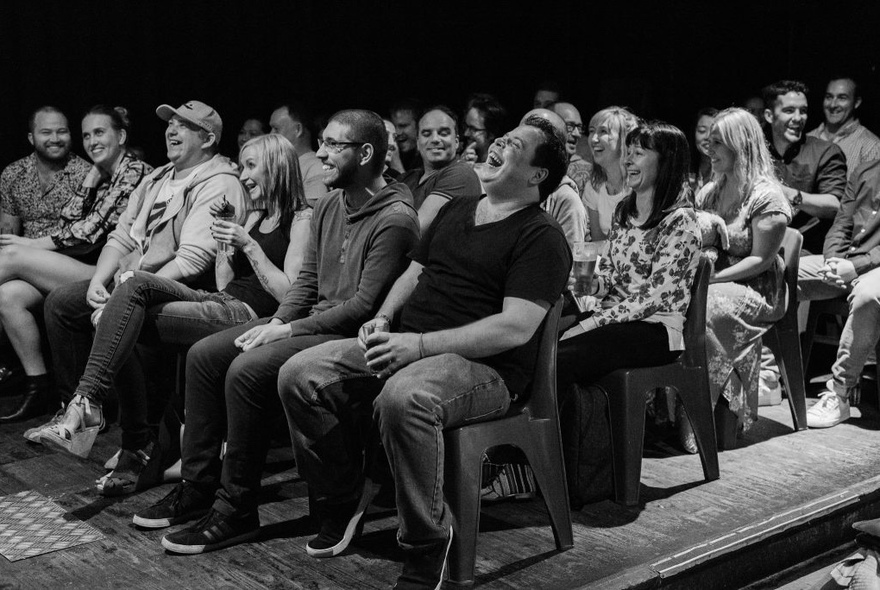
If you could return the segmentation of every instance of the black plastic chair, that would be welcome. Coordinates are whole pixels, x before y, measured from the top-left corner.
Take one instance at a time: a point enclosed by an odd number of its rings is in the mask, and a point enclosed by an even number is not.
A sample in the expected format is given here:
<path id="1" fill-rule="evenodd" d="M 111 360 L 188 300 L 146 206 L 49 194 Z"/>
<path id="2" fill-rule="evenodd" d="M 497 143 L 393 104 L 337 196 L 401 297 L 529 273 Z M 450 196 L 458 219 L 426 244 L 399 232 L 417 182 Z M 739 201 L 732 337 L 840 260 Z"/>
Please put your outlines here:
<path id="1" fill-rule="evenodd" d="M 773 353 L 779 365 L 781 374 L 785 384 L 795 432 L 806 429 L 806 400 L 804 364 L 802 359 L 797 317 L 797 282 L 799 267 L 799 261 L 803 237 L 800 232 L 792 228 L 786 228 L 780 251 L 785 264 L 784 276 L 788 292 L 786 312 L 764 335 L 763 342 Z"/>
<path id="2" fill-rule="evenodd" d="M 663 366 L 616 370 L 595 383 L 608 396 L 612 445 L 615 497 L 616 502 L 629 506 L 638 505 L 645 425 L 646 403 L 646 392 L 662 387 L 668 387 L 676 390 L 693 428 L 706 482 L 720 477 L 714 417 L 708 379 L 705 339 L 707 291 L 713 263 L 702 255 L 695 278 L 684 328 L 685 349 L 677 361 Z"/>
<path id="3" fill-rule="evenodd" d="M 524 404 L 513 405 L 505 418 L 451 429 L 445 432 L 445 495 L 457 524 L 449 557 L 449 578 L 454 584 L 473 584 L 480 514 L 481 465 L 484 452 L 490 448 L 501 445 L 514 445 L 523 451 L 531 467 L 549 512 L 557 549 L 564 550 L 573 547 L 573 536 L 562 450 L 556 395 L 556 369 L 557 333 L 562 304 L 562 298 L 550 309 L 542 325 L 539 347 L 531 392 Z"/>

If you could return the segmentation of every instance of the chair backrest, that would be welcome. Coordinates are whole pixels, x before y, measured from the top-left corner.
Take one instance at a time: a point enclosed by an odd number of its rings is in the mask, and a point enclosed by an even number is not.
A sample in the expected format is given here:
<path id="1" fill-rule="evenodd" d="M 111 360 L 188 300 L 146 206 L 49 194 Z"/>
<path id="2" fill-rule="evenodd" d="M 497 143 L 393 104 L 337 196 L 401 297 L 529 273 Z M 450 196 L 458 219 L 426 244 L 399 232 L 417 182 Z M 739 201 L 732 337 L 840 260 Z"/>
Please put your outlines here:
<path id="1" fill-rule="evenodd" d="M 712 273 L 713 264 L 711 259 L 706 254 L 701 254 L 691 291 L 691 297 L 685 320 L 683 332 L 685 347 L 681 360 L 686 366 L 706 366 L 706 348 L 705 344 L 706 314 L 709 280 Z"/>
<path id="2" fill-rule="evenodd" d="M 532 418 L 538 419 L 555 417 L 557 413 L 556 376 L 556 363 L 558 336 L 558 325 L 563 305 L 563 299 L 561 296 L 547 313 L 539 330 L 541 331 L 532 383 L 529 396 L 523 407 Z"/>
<path id="3" fill-rule="evenodd" d="M 796 313 L 798 305 L 797 298 L 797 285 L 800 255 L 803 241 L 803 235 L 797 230 L 791 227 L 787 227 L 781 244 L 780 251 L 784 264 L 784 278 L 788 291 L 787 298 L 786 313 Z"/>

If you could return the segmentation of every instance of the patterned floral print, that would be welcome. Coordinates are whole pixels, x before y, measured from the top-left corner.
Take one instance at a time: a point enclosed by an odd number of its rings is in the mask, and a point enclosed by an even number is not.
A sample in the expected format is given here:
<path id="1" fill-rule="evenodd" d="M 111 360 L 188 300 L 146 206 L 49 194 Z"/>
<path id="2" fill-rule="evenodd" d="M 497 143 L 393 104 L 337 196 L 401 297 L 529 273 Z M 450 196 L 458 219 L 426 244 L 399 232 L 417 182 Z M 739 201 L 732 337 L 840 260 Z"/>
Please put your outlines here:
<path id="1" fill-rule="evenodd" d="M 710 284 L 707 305 L 707 346 L 710 386 L 714 404 L 723 395 L 744 430 L 748 429 L 757 417 L 758 397 L 758 376 L 762 336 L 785 311 L 785 291 L 782 260 L 778 255 L 774 265 L 759 275 L 744 280 Z M 791 218 L 790 207 L 779 187 L 767 182 L 758 183 L 739 206 L 726 211 L 715 203 L 709 204 L 714 183 L 707 184 L 696 197 L 697 207 L 721 216 L 726 223 L 730 242 L 728 250 L 719 252 L 715 271 L 731 266 L 751 254 L 753 241 L 752 222 L 757 217 L 773 214 L 783 215 L 789 222 Z"/>
<path id="2" fill-rule="evenodd" d="M 130 153 L 125 153 L 111 178 L 102 177 L 97 168 L 93 166 L 86 179 L 64 206 L 61 212 L 61 227 L 50 235 L 58 250 L 84 243 L 94 244 L 106 236 L 115 226 L 119 217 L 126 207 L 131 194 L 144 177 L 152 171 L 152 167 L 138 159 Z"/>
<path id="3" fill-rule="evenodd" d="M 36 155 L 33 153 L 28 156 L 10 164 L 0 176 L 0 206 L 4 213 L 20 218 L 23 236 L 27 238 L 39 238 L 47 236 L 57 231 L 61 224 L 60 212 L 65 203 L 72 198 L 90 170 L 89 163 L 75 155 L 71 155 L 64 169 L 55 174 L 51 184 L 44 192 L 40 184 L 36 166 Z"/>
<path id="4" fill-rule="evenodd" d="M 682 330 L 685 316 L 690 300 L 690 292 L 699 260 L 701 242 L 694 209 L 678 208 L 670 213 L 654 228 L 646 230 L 636 227 L 623 228 L 617 225 L 613 227 L 597 270 L 601 308 L 589 318 L 596 326 L 641 320 L 664 323 L 670 336 L 670 350 L 683 350 Z"/>

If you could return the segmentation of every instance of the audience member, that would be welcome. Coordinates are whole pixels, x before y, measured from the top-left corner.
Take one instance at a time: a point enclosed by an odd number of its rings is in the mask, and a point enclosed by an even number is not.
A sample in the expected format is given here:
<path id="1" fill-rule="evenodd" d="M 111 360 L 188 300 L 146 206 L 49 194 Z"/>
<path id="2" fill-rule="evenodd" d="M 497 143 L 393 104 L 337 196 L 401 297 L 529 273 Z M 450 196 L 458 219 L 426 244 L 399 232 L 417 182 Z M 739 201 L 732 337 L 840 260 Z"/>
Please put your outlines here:
<path id="1" fill-rule="evenodd" d="M 49 410 L 50 384 L 38 319 L 34 315 L 34 310 L 39 310 L 46 294 L 54 288 L 70 283 L 89 279 L 95 271 L 95 263 L 108 233 L 113 230 L 120 215 L 126 208 L 130 194 L 152 168 L 127 152 L 129 122 L 126 109 L 96 105 L 86 113 L 81 123 L 83 148 L 93 162 L 91 170 L 60 211 L 61 225 L 47 235 L 37 238 L 20 237 L 13 234 L 0 234 L 0 323 L 22 365 L 25 375 L 22 402 L 18 409 L 9 415 L 0 417 L 0 422 L 20 421 L 45 414 Z"/>
<path id="2" fill-rule="evenodd" d="M 614 223 L 594 276 L 592 289 L 601 304 L 598 310 L 582 312 L 575 319 L 576 323 L 564 332 L 559 343 L 557 361 L 559 395 L 569 395 L 572 383 L 588 385 L 618 368 L 662 365 L 674 361 L 684 348 L 683 327 L 700 253 L 700 237 L 687 180 L 690 157 L 687 139 L 677 127 L 660 122 L 641 124 L 626 136 L 626 189 L 624 198 L 614 212 Z"/>
<path id="3" fill-rule="evenodd" d="M 697 119 L 694 134 L 694 143 L 692 172 L 689 176 L 689 182 L 693 192 L 698 192 L 711 178 L 711 163 L 708 151 L 710 129 L 713 121 L 718 112 L 716 108 L 708 107 L 700 110 L 697 114 Z"/>
<path id="4" fill-rule="evenodd" d="M 299 277 L 287 292 L 273 317 L 216 333 L 196 343 L 187 355 L 186 382 L 186 424 L 182 449 L 182 482 L 161 501 L 134 516 L 135 525 L 158 529 L 204 516 L 196 524 L 163 537 L 162 546 L 173 553 L 202 553 L 254 538 L 259 530 L 258 499 L 262 469 L 271 436 L 265 425 L 280 410 L 277 391 L 278 369 L 294 354 L 325 342 L 356 335 L 359 326 L 373 315 L 406 264 L 406 254 L 418 240 L 418 222 L 407 187 L 400 183 L 386 184 L 382 176 L 388 139 L 381 117 L 371 111 L 349 110 L 334 114 L 323 133 L 323 142 L 318 154 L 325 166 L 325 183 L 335 190 L 317 203 L 312 220 L 311 237 Z M 225 438 L 227 442 L 222 464 L 219 455 Z"/>
<path id="5" fill-rule="evenodd" d="M 880 336 L 880 239 L 880 220 L 876 214 L 880 192 L 880 159 L 861 164 L 851 175 L 840 209 L 825 239 L 823 254 L 801 257 L 798 282 L 799 299 L 808 301 L 846 296 L 849 303 L 849 313 L 841 333 L 831 378 L 827 383 L 827 391 L 821 395 L 821 400 L 807 412 L 807 423 L 810 428 L 828 428 L 846 420 L 850 417 L 850 400 L 859 386 L 861 373 Z"/>
<path id="6" fill-rule="evenodd" d="M 825 121 L 807 135 L 837 144 L 845 155 L 848 174 L 850 174 L 864 162 L 880 159 L 880 139 L 860 123 L 856 113 L 862 102 L 858 84 L 851 78 L 840 78 L 829 81 L 823 101 Z"/>
<path id="7" fill-rule="evenodd" d="M 750 113 L 758 120 L 760 125 L 764 126 L 764 112 L 765 106 L 764 99 L 760 96 L 750 96 L 745 99 L 742 104 L 742 108 Z"/>
<path id="8" fill-rule="evenodd" d="M 846 159 L 840 148 L 831 143 L 806 135 L 805 130 L 807 119 L 807 87 L 799 81 L 782 80 L 767 86 L 763 91 L 765 105 L 764 116 L 767 126 L 765 132 L 772 159 L 785 196 L 789 201 L 795 214 L 791 224 L 804 234 L 804 249 L 811 253 L 821 251 L 825 235 L 837 211 L 846 186 Z"/>
<path id="9" fill-rule="evenodd" d="M 395 139 L 401 162 L 405 171 L 423 167 L 417 147 L 417 140 L 418 130 L 417 125 L 422 113 L 421 105 L 415 99 L 404 99 L 391 106 L 390 116 L 396 130 Z"/>
<path id="10" fill-rule="evenodd" d="M 573 248 L 575 242 L 582 242 L 588 234 L 587 219 L 586 211 L 578 193 L 576 185 L 572 179 L 565 174 L 553 191 L 541 204 L 542 208 L 546 211 L 559 223 L 562 228 L 569 246 Z M 533 109 L 525 114 L 519 125 L 525 125 L 527 120 L 532 117 L 537 117 L 547 120 L 567 140 L 567 132 L 566 123 L 559 115 L 548 109 Z M 569 155 L 568 144 L 566 141 L 566 150 Z"/>
<path id="11" fill-rule="evenodd" d="M 791 208 L 775 175 L 771 158 L 759 124 L 746 110 L 730 107 L 717 115 L 710 131 L 709 152 L 712 164 L 712 181 L 703 187 L 696 199 L 705 248 L 714 248 L 717 258 L 709 287 L 707 309 L 707 341 L 710 387 L 713 404 L 723 398 L 742 430 L 747 430 L 757 416 L 759 365 L 762 336 L 785 311 L 786 292 L 783 277 L 784 268 L 779 252 L 786 226 L 791 218 Z M 683 443 L 689 452 L 697 452 L 687 419 L 681 421 Z"/>
<path id="12" fill-rule="evenodd" d="M 47 424 L 24 433 L 26 437 L 49 443 L 80 456 L 87 456 L 104 419 L 100 400 L 74 394 L 91 349 L 93 324 L 110 298 L 109 290 L 118 285 L 127 271 L 148 271 L 164 278 L 185 282 L 193 286 L 212 288 L 214 280 L 209 270 L 214 263 L 217 247 L 210 230 L 212 224 L 211 205 L 225 198 L 235 209 L 238 221 L 243 220 L 245 209 L 245 191 L 239 180 L 237 168 L 218 152 L 222 129 L 222 118 L 213 108 L 199 101 L 190 101 L 177 108 L 162 104 L 156 111 L 159 118 L 168 122 L 165 134 L 168 164 L 154 171 L 141 182 L 132 194 L 126 209 L 101 251 L 92 279 L 58 287 L 47 296 L 44 312 L 49 340 L 66 345 L 51 347 L 56 388 L 67 408 Z M 130 355 L 129 362 L 116 373 L 125 373 L 125 383 L 136 384 L 144 379 L 136 355 Z"/>
<path id="13" fill-rule="evenodd" d="M 564 289 L 571 265 L 571 255 L 558 225 L 537 206 L 558 184 L 565 171 L 567 159 L 561 135 L 545 120 L 533 117 L 492 144 L 487 164 L 476 167 L 487 196 L 456 199 L 443 208 L 413 253 L 411 265 L 394 286 L 374 319 L 362 327 L 358 338 L 323 344 L 292 357 L 279 373 L 279 390 L 292 431 L 297 466 L 310 487 L 321 530 L 306 546 L 312 557 L 335 557 L 347 547 L 375 490 L 364 474 L 364 435 L 374 417 L 394 475 L 399 523 L 398 541 L 406 556 L 396 588 L 439 588 L 453 534 L 453 517 L 443 497 L 444 465 L 443 429 L 503 417 L 512 399 L 522 400 L 533 371 L 540 326 L 548 310 Z"/>
<path id="14" fill-rule="evenodd" d="M 96 403 L 106 399 L 118 369 L 126 363 L 136 344 L 145 342 L 186 349 L 207 335 L 274 313 L 287 288 L 298 276 L 309 237 L 310 208 L 306 207 L 296 152 L 283 136 L 270 134 L 248 141 L 240 151 L 241 179 L 252 201 L 260 200 L 265 206 L 251 211 L 244 226 L 231 221 L 215 219 L 212 229 L 214 240 L 228 246 L 218 250 L 215 264 L 216 292 L 190 288 L 180 282 L 142 271 L 128 272 L 120 278 L 125 280 L 113 291 L 97 323 L 94 343 L 83 375 L 75 393 Z M 138 387 L 119 391 L 120 424 L 122 431 L 121 448 L 115 469 L 97 481 L 98 492 L 106 496 L 122 495 L 159 483 L 165 462 L 155 432 L 148 420 L 147 409 L 149 404 L 146 388 Z M 211 211 L 216 214 L 223 204 L 215 202 Z"/>
<path id="15" fill-rule="evenodd" d="M 582 194 L 584 188 L 589 181 L 592 165 L 577 153 L 578 144 L 585 131 L 580 113 L 571 103 L 560 102 L 553 105 L 552 110 L 561 117 L 565 124 L 566 150 L 569 155 L 569 162 L 566 174 L 577 186 L 578 194 Z"/>
<path id="16" fill-rule="evenodd" d="M 314 207 L 317 201 L 327 193 L 327 189 L 322 180 L 323 172 L 321 163 L 312 147 L 312 133 L 310 116 L 304 105 L 295 101 L 288 101 L 275 109 L 272 113 L 270 119 L 270 128 L 273 133 L 277 133 L 288 139 L 298 154 L 299 160 L 299 166 L 302 176 L 304 190 L 307 203 L 310 207 Z"/>
<path id="17" fill-rule="evenodd" d="M 255 118 L 249 118 L 244 121 L 241 128 L 238 133 L 237 143 L 240 151 L 243 145 L 253 138 L 258 137 L 267 133 L 267 126 L 261 119 Z"/>
<path id="18" fill-rule="evenodd" d="M 388 151 L 386 155 L 384 172 L 387 176 L 386 180 L 397 180 L 405 171 L 401 161 L 398 147 L 395 141 L 396 129 L 393 123 L 387 119 L 383 119 L 388 136 Z"/>
<path id="19" fill-rule="evenodd" d="M 550 80 L 543 80 L 538 86 L 534 96 L 532 108 L 535 109 L 539 108 L 552 109 L 553 105 L 561 99 L 561 91 L 560 86 L 556 81 Z"/>
<path id="20" fill-rule="evenodd" d="M 71 152 L 71 133 L 66 116 L 58 109 L 52 106 L 42 106 L 32 113 L 29 120 L 28 140 L 35 149 L 31 154 L 8 165 L 0 176 L 0 225 L 19 235 L 33 239 L 45 237 L 59 230 L 62 222 L 60 215 L 63 206 L 75 197 L 77 188 L 81 186 L 90 168 L 84 160 Z"/>
<path id="21" fill-rule="evenodd" d="M 409 187 L 413 196 L 413 203 L 418 213 L 421 233 L 428 228 L 441 208 L 452 199 L 467 196 L 479 196 L 482 192 L 479 180 L 470 166 L 455 159 L 459 142 L 457 132 L 457 118 L 452 110 L 442 105 L 429 108 L 418 122 L 418 149 L 425 167 L 411 170 L 401 176 L 401 181 Z"/>
<path id="22" fill-rule="evenodd" d="M 600 241 L 608 238 L 612 225 L 612 221 L 616 207 L 630 192 L 626 185 L 625 178 L 626 137 L 638 124 L 637 118 L 625 108 L 613 106 L 601 110 L 594 115 L 590 121 L 588 132 L 593 156 L 593 165 L 590 180 L 585 187 L 582 196 L 587 212 L 589 227 L 589 233 L 591 241 Z"/>
<path id="23" fill-rule="evenodd" d="M 465 123 L 464 136 L 467 143 L 461 159 L 472 164 L 485 162 L 487 157 L 490 145 L 503 134 L 506 128 L 507 112 L 501 104 L 494 96 L 484 93 L 475 93 L 470 96 L 467 102 L 465 110 Z"/>

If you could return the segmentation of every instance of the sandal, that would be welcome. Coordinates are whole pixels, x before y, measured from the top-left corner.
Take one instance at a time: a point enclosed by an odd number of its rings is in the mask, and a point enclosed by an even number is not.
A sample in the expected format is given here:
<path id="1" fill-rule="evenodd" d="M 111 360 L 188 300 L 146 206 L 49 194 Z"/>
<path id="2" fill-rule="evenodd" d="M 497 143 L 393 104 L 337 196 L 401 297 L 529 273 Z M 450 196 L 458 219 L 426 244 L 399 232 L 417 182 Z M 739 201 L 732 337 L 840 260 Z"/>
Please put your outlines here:
<path id="1" fill-rule="evenodd" d="M 70 453 L 83 458 L 87 458 L 100 430 L 104 425 L 103 413 L 99 423 L 91 426 L 86 426 L 86 415 L 91 413 L 92 407 L 88 398 L 78 395 L 68 404 L 63 418 L 58 425 L 40 432 L 40 441 L 44 444 Z M 95 410 L 101 411 L 100 406 L 95 406 Z"/>
<path id="2" fill-rule="evenodd" d="M 121 449 L 117 465 L 113 470 L 96 481 L 96 487 L 99 494 L 107 497 L 122 496 L 151 487 L 162 483 L 163 472 L 161 468 L 161 454 L 157 445 L 151 441 L 146 447 L 135 452 L 125 449 Z"/>

